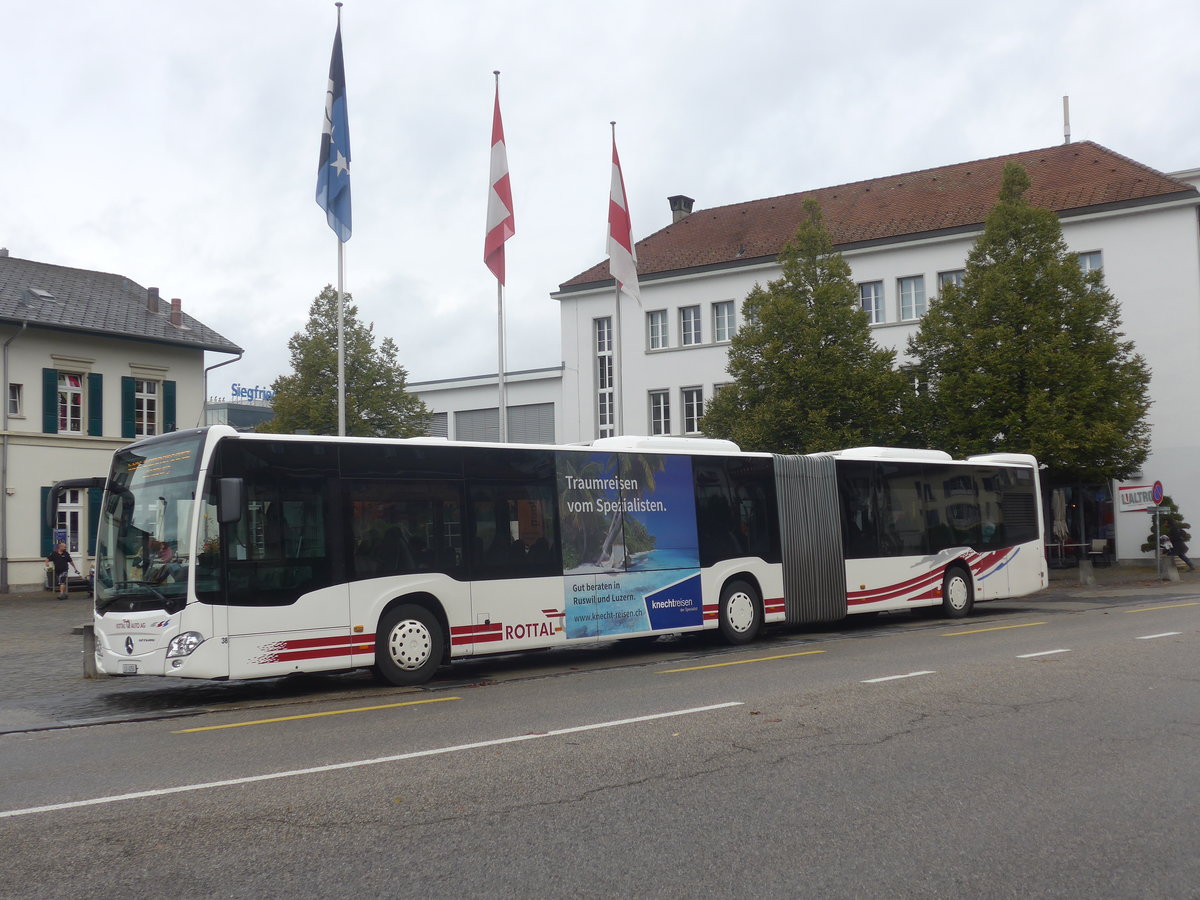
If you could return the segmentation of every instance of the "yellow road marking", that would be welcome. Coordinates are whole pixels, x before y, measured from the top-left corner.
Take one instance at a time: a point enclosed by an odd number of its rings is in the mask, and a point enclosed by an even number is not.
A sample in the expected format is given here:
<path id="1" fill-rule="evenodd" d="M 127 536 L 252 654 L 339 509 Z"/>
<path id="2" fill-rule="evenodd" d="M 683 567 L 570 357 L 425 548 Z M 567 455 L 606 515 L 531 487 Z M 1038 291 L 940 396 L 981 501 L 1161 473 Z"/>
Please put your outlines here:
<path id="1" fill-rule="evenodd" d="M 1045 625 L 1049 623 L 1043 622 L 1032 623 L 984 628 L 967 631 L 948 633 L 942 636 L 957 636 L 975 634 L 1000 630 L 1004 630 Z"/>
<path id="2" fill-rule="evenodd" d="M 171 732 L 175 734 L 183 734 L 276 723 L 281 722 L 379 710 L 433 703 L 437 703 L 462 699 L 458 697 L 444 697 L 382 705 L 338 710 L 296 715 L 220 725 L 200 727 Z"/>
<path id="3" fill-rule="evenodd" d="M 1166 605 L 1147 607 L 1123 611 L 1127 613 L 1137 613 L 1167 609 L 1172 609 L 1200 605 L 1200 601 L 1188 602 Z"/>
<path id="4" fill-rule="evenodd" d="M 664 670 L 658 674 L 671 674 L 738 665 L 759 662 L 770 661 L 824 653 L 824 649 L 799 652 L 752 659 L 733 661 L 667 670 Z"/>

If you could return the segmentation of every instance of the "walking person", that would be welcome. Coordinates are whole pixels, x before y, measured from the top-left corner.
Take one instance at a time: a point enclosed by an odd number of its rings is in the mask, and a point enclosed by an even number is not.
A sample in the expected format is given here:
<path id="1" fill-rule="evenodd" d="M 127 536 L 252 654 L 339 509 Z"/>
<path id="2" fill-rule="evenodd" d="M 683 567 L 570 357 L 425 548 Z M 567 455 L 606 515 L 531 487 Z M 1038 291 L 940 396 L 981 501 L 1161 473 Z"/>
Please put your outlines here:
<path id="1" fill-rule="evenodd" d="M 1187 565 L 1189 571 L 1195 571 L 1195 567 L 1187 556 L 1188 546 L 1185 541 L 1183 533 L 1177 521 L 1168 517 L 1165 521 L 1167 528 L 1167 535 L 1171 544 L 1170 552 Z"/>
<path id="2" fill-rule="evenodd" d="M 48 564 L 53 566 L 55 583 L 58 588 L 58 599 L 68 599 L 68 567 L 73 568 L 78 576 L 80 573 L 68 551 L 65 542 L 59 541 L 53 553 L 45 560 Z"/>

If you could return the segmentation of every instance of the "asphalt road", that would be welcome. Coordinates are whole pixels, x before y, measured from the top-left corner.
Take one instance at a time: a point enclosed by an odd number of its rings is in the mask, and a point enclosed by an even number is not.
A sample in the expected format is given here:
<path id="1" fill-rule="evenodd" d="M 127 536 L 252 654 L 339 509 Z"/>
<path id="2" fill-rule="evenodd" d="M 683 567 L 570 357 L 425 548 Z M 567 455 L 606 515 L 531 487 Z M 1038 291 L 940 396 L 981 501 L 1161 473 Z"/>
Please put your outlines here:
<path id="1" fill-rule="evenodd" d="M 783 633 L 734 653 L 705 642 L 666 642 L 636 653 L 558 657 L 547 653 L 463 670 L 425 690 L 374 689 L 364 682 L 312 684 L 289 699 L 246 696 L 183 715 L 145 708 L 115 724 L 16 731 L 0 737 L 1 897 L 131 897 L 153 893 L 181 897 L 611 897 L 1197 897 L 1200 693 L 1196 671 L 1200 597 L 1177 584 L 1169 589 L 991 605 L 964 623 L 900 617 L 824 631 Z"/>

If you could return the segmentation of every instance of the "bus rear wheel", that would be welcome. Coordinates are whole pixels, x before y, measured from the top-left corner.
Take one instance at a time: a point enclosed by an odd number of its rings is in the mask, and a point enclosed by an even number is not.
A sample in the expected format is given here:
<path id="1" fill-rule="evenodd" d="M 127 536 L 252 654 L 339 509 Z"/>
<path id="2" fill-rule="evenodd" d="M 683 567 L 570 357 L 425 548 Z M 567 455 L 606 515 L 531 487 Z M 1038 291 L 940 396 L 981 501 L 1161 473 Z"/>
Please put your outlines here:
<path id="1" fill-rule="evenodd" d="M 762 609 L 756 590 L 745 581 L 736 580 L 728 583 L 721 592 L 719 611 L 719 630 L 723 638 L 730 644 L 739 645 L 749 643 L 757 637 L 762 625 Z"/>
<path id="2" fill-rule="evenodd" d="M 440 666 L 444 652 L 445 638 L 440 624 L 433 613 L 421 606 L 407 604 L 392 608 L 381 618 L 377 632 L 375 669 L 381 678 L 397 686 L 407 686 L 426 683 Z"/>
<path id="3" fill-rule="evenodd" d="M 948 569 L 944 577 L 942 591 L 942 613 L 948 618 L 961 618 L 969 615 L 973 607 L 973 584 L 970 574 L 958 565 Z"/>

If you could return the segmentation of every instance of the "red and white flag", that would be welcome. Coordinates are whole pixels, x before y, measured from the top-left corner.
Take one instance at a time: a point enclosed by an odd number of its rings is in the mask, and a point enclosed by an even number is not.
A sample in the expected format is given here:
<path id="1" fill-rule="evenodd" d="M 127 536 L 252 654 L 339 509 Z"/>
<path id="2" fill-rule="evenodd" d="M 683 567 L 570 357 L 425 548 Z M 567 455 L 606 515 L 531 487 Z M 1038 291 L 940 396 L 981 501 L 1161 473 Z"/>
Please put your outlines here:
<path id="1" fill-rule="evenodd" d="M 640 289 L 638 284 L 636 251 L 632 238 L 632 230 L 625 189 L 614 133 L 612 151 L 612 175 L 609 207 L 607 248 L 610 261 L 609 269 L 616 281 L 620 290 L 640 303 Z"/>
<path id="2" fill-rule="evenodd" d="M 515 225 L 506 150 L 499 103 L 498 82 L 496 88 L 492 134 L 489 187 L 484 255 L 484 261 L 502 286 L 505 282 L 505 264 L 504 243 L 515 234 Z"/>

